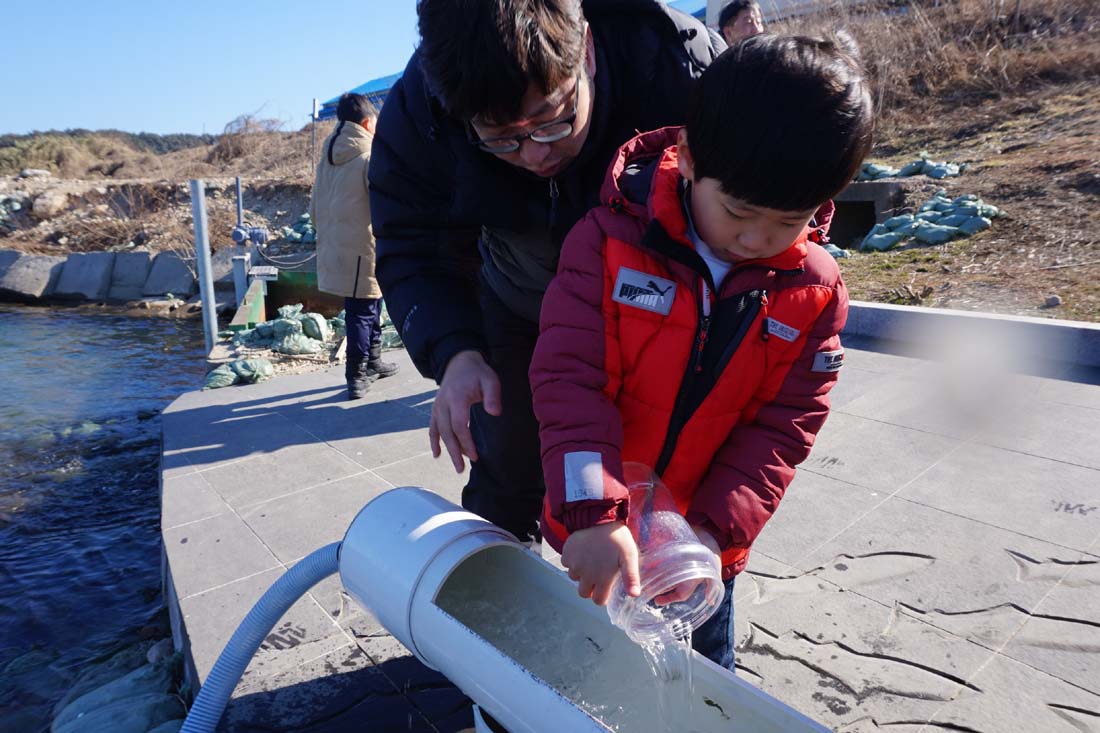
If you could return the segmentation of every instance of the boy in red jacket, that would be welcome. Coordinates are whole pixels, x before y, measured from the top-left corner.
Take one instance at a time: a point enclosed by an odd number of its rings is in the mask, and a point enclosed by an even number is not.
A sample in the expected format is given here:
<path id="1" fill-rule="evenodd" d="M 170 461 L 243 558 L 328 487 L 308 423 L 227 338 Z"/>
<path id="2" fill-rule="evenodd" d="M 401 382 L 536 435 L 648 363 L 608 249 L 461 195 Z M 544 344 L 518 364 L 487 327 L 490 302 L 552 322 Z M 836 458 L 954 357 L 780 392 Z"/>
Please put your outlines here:
<path id="1" fill-rule="evenodd" d="M 751 544 L 774 511 L 828 414 L 828 393 L 844 360 L 839 335 L 847 315 L 847 295 L 835 262 L 816 241 L 826 224 L 817 210 L 850 182 L 872 145 L 873 119 L 869 89 L 851 39 L 755 36 L 726 51 L 701 75 L 684 126 L 641 134 L 623 146 L 610 166 L 598 206 L 572 230 L 564 244 L 557 275 L 544 297 L 538 341 L 530 373 L 547 487 L 542 526 L 583 596 L 605 605 L 617 573 L 632 596 L 639 593 L 637 549 L 624 521 L 630 510 L 622 462 L 635 460 L 656 469 L 703 543 L 720 555 L 727 588 L 722 608 L 692 636 L 694 649 L 721 665 L 733 669 L 732 578 L 744 568 Z"/>

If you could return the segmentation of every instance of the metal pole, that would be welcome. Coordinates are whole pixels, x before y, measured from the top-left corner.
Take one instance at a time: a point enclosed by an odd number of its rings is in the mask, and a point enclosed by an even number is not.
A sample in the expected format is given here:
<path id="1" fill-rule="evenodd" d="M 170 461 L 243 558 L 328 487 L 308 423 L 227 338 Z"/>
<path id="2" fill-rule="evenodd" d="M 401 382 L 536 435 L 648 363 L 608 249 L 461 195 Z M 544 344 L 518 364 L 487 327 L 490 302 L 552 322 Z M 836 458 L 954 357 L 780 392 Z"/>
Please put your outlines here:
<path id="1" fill-rule="evenodd" d="M 235 180 L 236 198 L 237 220 L 238 227 L 243 227 L 243 202 L 241 182 L 241 179 L 238 175 Z"/>
<path id="2" fill-rule="evenodd" d="M 206 350 L 208 354 L 213 348 L 217 334 L 216 306 L 213 283 L 208 234 L 208 227 L 203 180 L 193 178 L 190 182 L 190 188 L 201 299 L 201 305 L 204 328 Z"/>
<path id="3" fill-rule="evenodd" d="M 315 151 L 316 137 L 316 123 L 318 116 L 318 99 L 313 97 L 313 108 L 311 116 L 311 156 L 308 171 L 312 172 L 313 169 L 316 164 L 316 155 Z"/>

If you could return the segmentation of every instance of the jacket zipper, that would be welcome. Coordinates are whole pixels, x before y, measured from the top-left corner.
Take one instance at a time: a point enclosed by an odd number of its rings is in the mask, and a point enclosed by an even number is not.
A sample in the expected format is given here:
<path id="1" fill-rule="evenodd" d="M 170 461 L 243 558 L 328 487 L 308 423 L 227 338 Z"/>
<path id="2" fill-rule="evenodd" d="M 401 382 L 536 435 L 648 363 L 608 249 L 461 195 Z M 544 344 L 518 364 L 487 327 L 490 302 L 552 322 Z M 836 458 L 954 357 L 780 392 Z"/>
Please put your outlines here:
<path id="1" fill-rule="evenodd" d="M 709 298 L 703 300 L 707 305 L 705 310 L 701 302 L 699 309 L 699 320 L 696 333 L 696 351 L 692 366 L 686 371 L 679 387 L 663 445 L 655 469 L 659 476 L 667 469 L 677 444 L 680 432 L 696 409 L 701 405 L 705 398 L 693 407 L 689 406 L 688 401 L 694 391 L 694 383 L 703 373 L 702 364 L 703 350 L 707 342 L 711 324 Z M 741 316 L 741 323 L 729 346 L 723 354 L 717 366 L 719 374 L 728 363 L 736 349 L 742 344 L 754 320 L 766 303 L 766 291 L 758 289 L 748 292 L 750 301 Z M 707 288 L 704 280 L 702 293 L 707 296 Z"/>
<path id="2" fill-rule="evenodd" d="M 702 302 L 700 313 L 700 320 L 697 332 L 694 365 L 694 372 L 698 374 L 702 372 L 702 358 L 709 334 L 711 318 L 710 317 L 710 290 L 707 284 L 706 279 L 701 277 L 700 282 Z"/>

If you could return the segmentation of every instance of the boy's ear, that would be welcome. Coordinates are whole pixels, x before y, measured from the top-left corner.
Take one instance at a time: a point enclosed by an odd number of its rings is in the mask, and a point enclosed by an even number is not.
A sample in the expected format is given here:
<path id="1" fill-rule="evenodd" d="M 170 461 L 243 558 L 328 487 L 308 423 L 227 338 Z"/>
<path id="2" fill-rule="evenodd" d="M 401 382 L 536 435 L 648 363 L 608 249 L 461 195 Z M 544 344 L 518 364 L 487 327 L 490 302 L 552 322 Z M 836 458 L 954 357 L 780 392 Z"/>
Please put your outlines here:
<path id="1" fill-rule="evenodd" d="M 682 128 L 678 133 L 677 144 L 677 155 L 678 169 L 681 176 L 686 180 L 694 182 L 694 162 L 688 144 L 688 139 L 686 129 Z"/>

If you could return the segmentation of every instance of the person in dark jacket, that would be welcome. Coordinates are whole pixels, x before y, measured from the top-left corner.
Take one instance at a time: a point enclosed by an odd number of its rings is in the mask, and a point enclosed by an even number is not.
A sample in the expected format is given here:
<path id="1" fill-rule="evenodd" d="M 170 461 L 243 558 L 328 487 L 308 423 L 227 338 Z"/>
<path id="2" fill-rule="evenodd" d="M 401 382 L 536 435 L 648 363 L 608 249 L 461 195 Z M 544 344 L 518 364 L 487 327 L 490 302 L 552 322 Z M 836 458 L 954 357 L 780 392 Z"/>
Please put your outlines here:
<path id="1" fill-rule="evenodd" d="M 528 374 L 543 293 L 556 272 L 562 239 L 583 214 L 596 203 L 606 169 L 616 149 L 639 131 L 682 123 L 691 83 L 725 46 L 698 21 L 655 0 L 505 0 L 473 3 L 456 0 L 420 0 L 417 7 L 421 41 L 382 109 L 374 141 L 369 176 L 374 231 L 378 247 L 377 273 L 391 315 L 418 370 L 440 383 L 431 418 L 430 440 L 437 458 L 445 447 L 457 471 L 464 471 L 464 456 L 472 460 L 471 475 L 463 493 L 463 505 L 527 541 L 536 541 L 544 488 Z"/>

